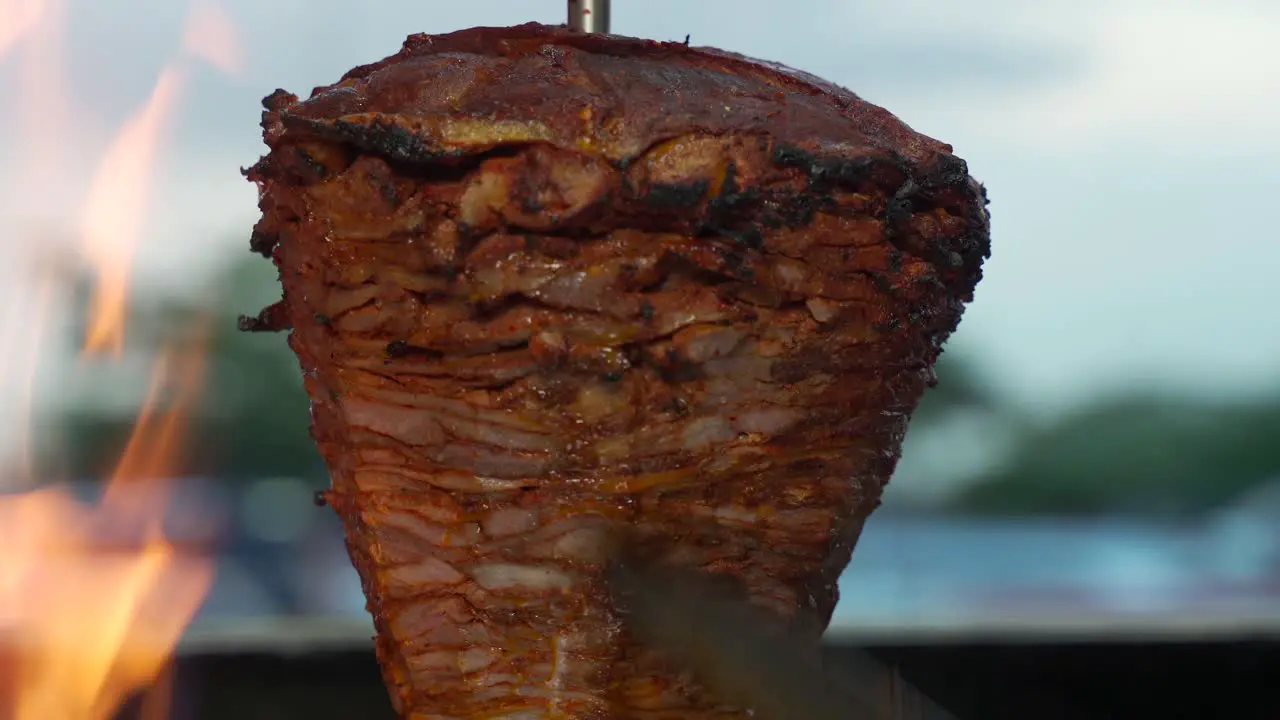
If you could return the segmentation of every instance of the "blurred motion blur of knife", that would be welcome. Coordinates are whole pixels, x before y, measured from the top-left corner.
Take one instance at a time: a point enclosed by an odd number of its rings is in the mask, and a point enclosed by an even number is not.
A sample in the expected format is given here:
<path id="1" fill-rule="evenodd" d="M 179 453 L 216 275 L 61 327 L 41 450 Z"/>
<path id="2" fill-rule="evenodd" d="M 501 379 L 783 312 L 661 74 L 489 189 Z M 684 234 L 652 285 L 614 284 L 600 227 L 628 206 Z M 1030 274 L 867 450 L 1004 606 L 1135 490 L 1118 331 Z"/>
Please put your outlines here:
<path id="1" fill-rule="evenodd" d="M 840 669 L 825 667 L 812 642 L 787 633 L 768 611 L 748 602 L 743 593 L 704 573 L 647 566 L 629 559 L 614 563 L 608 576 L 619 608 L 633 636 L 684 666 L 724 701 L 751 709 L 755 718 L 771 720 L 957 720 L 901 678 L 899 674 L 862 651 L 852 663 L 841 663 Z"/>

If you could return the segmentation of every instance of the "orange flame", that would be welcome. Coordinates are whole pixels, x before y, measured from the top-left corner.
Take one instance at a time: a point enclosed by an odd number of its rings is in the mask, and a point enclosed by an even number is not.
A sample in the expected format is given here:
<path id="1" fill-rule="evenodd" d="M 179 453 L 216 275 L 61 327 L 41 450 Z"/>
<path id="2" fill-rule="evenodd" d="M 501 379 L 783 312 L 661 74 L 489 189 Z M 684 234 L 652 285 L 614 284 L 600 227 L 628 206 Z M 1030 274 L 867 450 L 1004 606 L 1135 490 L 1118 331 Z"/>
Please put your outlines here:
<path id="1" fill-rule="evenodd" d="M 90 305 L 90 316 L 85 341 L 85 351 L 91 353 L 108 351 L 117 357 L 123 352 L 125 320 L 133 256 L 140 237 L 151 183 L 152 167 L 165 122 L 174 107 L 181 80 L 178 70 L 168 68 L 161 75 L 146 105 L 137 115 L 129 119 L 104 156 L 92 184 L 86 208 L 82 233 L 85 256 L 98 275 L 97 289 Z"/>
<path id="2" fill-rule="evenodd" d="M 13 720 L 44 720 L 55 718 L 106 720 L 131 694 L 150 685 L 162 671 L 181 634 L 199 606 L 212 580 L 212 568 L 206 557 L 185 556 L 165 539 L 161 525 L 164 498 L 138 491 L 145 484 L 163 495 L 164 487 L 147 480 L 161 477 L 174 458 L 176 432 L 201 374 L 199 356 L 186 357 L 177 381 L 179 396 L 169 410 L 160 413 L 160 392 L 168 383 L 169 368 L 163 360 L 155 376 L 137 429 L 100 505 L 86 508 L 61 487 L 39 490 L 0 502 L 0 542 L 5 562 L 0 568 L 0 624 L 15 628 L 10 639 L 17 651 L 16 694 L 10 709 Z M 128 527 L 143 533 L 139 547 L 105 548 L 96 531 Z"/>
<path id="3" fill-rule="evenodd" d="M 132 435 L 97 505 L 83 505 L 64 487 L 50 487 L 0 498 L 0 657 L 17 663 L 0 669 L 0 717 L 12 720 L 107 720 L 131 696 L 154 685 L 164 675 L 169 658 L 208 590 L 214 570 L 208 556 L 178 548 L 166 537 L 163 526 L 169 487 L 165 480 L 179 470 L 180 442 L 187 414 L 203 379 L 204 343 L 168 347 L 157 362 Z M 186 67 L 173 63 L 161 72 L 150 97 L 109 144 L 92 176 L 81 220 L 82 253 L 96 276 L 82 352 L 122 356 L 134 257 L 141 238 L 156 159 L 186 80 Z M 51 27 L 61 16 L 61 0 L 0 0 L 0 56 L 22 44 L 28 55 L 20 104 L 49 111 L 41 117 L 28 116 L 31 143 L 47 148 L 58 145 L 49 128 L 77 115 L 67 112 L 55 61 L 61 38 Z M 39 274 L 33 312 L 3 314 L 0 339 L 24 365 L 4 375 L 23 383 L 22 400 L 31 400 L 35 367 L 41 363 L 41 316 L 47 315 L 56 276 Z M 232 25 L 216 6 L 206 2 L 191 10 L 184 52 L 227 72 L 238 70 L 241 60 Z M 44 186 L 54 172 L 47 156 L 25 176 Z M 131 543 L 109 542 L 104 534 L 123 528 L 133 533 Z M 41 153 L 29 152 L 28 157 L 40 162 Z"/>
<path id="4" fill-rule="evenodd" d="M 90 306 L 91 314 L 85 341 L 85 352 L 92 354 L 107 352 L 118 358 L 122 351 L 133 255 L 141 235 L 141 227 L 150 190 L 156 152 L 162 141 L 165 126 L 177 106 L 177 97 L 186 81 L 184 68 L 175 63 L 162 72 L 148 101 L 141 111 L 127 122 L 102 159 L 89 196 L 83 225 L 84 251 L 91 265 L 98 272 L 98 287 Z M 184 51 L 230 74 L 240 71 L 242 55 L 230 19 L 215 5 L 201 2 L 190 11 L 184 37 Z"/>

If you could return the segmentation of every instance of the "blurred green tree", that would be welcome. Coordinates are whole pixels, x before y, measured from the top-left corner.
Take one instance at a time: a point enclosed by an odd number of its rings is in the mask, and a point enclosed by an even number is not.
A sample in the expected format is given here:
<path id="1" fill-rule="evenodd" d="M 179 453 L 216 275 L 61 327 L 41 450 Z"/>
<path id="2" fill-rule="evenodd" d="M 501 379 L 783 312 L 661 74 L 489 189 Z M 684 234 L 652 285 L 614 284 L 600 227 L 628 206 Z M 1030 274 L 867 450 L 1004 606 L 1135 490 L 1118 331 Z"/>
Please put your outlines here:
<path id="1" fill-rule="evenodd" d="M 957 512 L 1012 514 L 1083 514 L 1116 513 L 1181 519 L 1220 508 L 1260 485 L 1280 479 L 1280 396 L 1249 402 L 1212 402 L 1149 394 L 1108 398 L 1028 432 L 1000 468 L 967 487 L 950 505 Z"/>
<path id="2" fill-rule="evenodd" d="M 209 290 L 189 298 L 163 298 L 138 305 L 130 318 L 129 333 L 135 344 L 156 349 L 197 322 L 209 322 L 206 374 L 200 400 L 192 411 L 183 448 L 185 472 L 195 475 L 212 475 L 232 481 L 274 476 L 316 478 L 318 485 L 327 475 L 309 434 L 309 402 L 302 387 L 301 372 L 283 334 L 256 334 L 237 331 L 237 315 L 253 313 L 280 297 L 273 264 L 247 254 L 215 275 Z M 56 455 L 47 458 L 46 466 L 58 477 L 88 478 L 105 476 L 117 459 L 134 424 L 134 408 L 103 409 L 88 404 L 66 408 L 55 422 L 60 438 Z"/>

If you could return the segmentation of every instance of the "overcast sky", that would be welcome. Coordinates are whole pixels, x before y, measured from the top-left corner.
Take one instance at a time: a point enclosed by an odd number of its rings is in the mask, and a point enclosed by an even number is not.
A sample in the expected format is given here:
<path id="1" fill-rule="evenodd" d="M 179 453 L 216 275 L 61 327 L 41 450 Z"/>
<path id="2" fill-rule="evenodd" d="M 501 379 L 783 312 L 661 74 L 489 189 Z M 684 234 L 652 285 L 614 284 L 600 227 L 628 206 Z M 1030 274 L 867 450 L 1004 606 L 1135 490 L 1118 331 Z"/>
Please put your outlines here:
<path id="1" fill-rule="evenodd" d="M 918 130 L 950 143 L 991 191 L 995 254 L 954 344 L 982 357 L 1003 389 L 1029 406 L 1051 408 L 1119 386 L 1154 382 L 1205 392 L 1248 392 L 1280 381 L 1280 247 L 1274 208 L 1280 185 L 1280 4 L 1259 0 L 969 0 L 807 0 L 614 0 L 614 29 L 619 33 L 717 46 L 785 63 L 826 77 L 893 111 Z M 560 0 L 457 2 L 422 0 L 226 0 L 249 69 L 235 77 L 193 65 L 148 227 L 145 278 L 188 284 L 186 273 L 243 253 L 256 211 L 254 191 L 237 173 L 259 155 L 258 99 L 280 86 L 302 95 L 356 65 L 394 53 L 407 33 L 562 19 Z M 59 185 L 35 188 L 7 162 L 0 164 L 0 214 L 6 243 L 31 245 L 31 227 L 73 230 L 65 207 L 89 175 L 107 134 L 144 103 L 162 66 L 180 47 L 186 6 L 176 0 L 71 0 L 65 74 L 73 96 L 73 120 L 57 142 L 71 157 L 55 170 Z M 27 142 L 13 109 L 22 89 L 17 53 L 0 59 L 0 157 L 13 157 Z"/>

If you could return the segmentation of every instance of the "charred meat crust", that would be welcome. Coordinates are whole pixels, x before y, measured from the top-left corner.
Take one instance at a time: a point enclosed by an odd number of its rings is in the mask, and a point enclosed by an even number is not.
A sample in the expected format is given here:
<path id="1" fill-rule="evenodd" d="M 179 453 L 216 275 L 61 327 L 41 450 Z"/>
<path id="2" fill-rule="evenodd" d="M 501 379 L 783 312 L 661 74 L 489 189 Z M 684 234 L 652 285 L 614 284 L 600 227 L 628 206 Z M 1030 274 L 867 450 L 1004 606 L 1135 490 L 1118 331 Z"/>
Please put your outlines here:
<path id="1" fill-rule="evenodd" d="M 609 608 L 600 575 L 616 528 L 628 527 L 635 549 L 663 562 L 737 576 L 778 616 L 825 625 L 836 602 L 834 583 L 897 460 L 906 422 L 979 279 L 990 246 L 985 194 L 949 147 L 913 132 L 887 112 L 810 75 L 718 51 L 529 25 L 410 37 L 399 54 L 357 69 L 303 101 L 281 90 L 266 99 L 262 128 L 270 153 L 245 173 L 259 185 L 262 214 L 249 245 L 279 265 L 285 298 L 241 325 L 251 331 L 289 329 L 313 404 L 313 433 L 334 479 L 324 499 L 338 511 L 377 626 L 379 657 L 397 708 L 405 717 L 480 718 L 527 710 L 530 717 L 741 717 L 631 641 Z"/>

